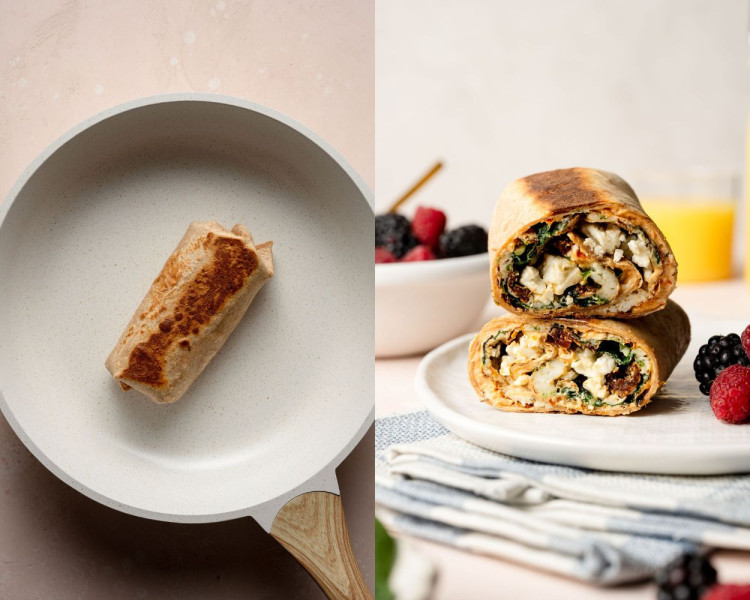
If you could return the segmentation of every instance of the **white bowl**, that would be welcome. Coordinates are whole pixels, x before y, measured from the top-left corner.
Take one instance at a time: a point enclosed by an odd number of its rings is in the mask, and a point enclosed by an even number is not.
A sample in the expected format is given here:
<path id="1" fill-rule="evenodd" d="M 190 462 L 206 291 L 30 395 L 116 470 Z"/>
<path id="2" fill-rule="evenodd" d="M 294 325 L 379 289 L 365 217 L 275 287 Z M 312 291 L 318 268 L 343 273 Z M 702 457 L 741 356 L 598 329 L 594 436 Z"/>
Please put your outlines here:
<path id="1" fill-rule="evenodd" d="M 376 300 L 375 305 L 375 353 L 377 357 L 395 357 L 426 352 L 446 341 L 476 328 L 476 320 L 487 303 L 490 293 L 489 263 L 488 254 L 484 254 L 430 261 L 380 264 L 375 265 Z"/>

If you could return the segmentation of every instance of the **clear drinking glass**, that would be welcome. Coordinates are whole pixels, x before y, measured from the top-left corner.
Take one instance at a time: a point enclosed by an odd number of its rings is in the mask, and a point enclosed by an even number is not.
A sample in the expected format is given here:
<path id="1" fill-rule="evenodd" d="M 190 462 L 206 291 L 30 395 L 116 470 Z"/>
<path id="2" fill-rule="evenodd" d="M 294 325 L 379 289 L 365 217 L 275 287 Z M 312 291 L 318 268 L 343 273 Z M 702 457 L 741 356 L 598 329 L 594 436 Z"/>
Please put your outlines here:
<path id="1" fill-rule="evenodd" d="M 654 171 L 640 174 L 633 179 L 633 186 L 645 210 L 666 236 L 678 263 L 678 277 L 680 282 L 702 282 L 730 278 L 733 273 L 732 256 L 734 221 L 739 189 L 739 178 L 735 172 L 712 169 L 694 169 L 685 171 L 658 172 Z"/>

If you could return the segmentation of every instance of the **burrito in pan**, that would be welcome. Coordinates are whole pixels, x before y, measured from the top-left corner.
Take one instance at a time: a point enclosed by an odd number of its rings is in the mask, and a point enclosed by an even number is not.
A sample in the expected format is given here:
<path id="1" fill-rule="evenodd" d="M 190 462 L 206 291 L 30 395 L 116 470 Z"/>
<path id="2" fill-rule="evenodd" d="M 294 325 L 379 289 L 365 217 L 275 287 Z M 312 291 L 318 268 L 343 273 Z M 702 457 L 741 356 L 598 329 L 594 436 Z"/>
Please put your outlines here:
<path id="1" fill-rule="evenodd" d="M 599 316 L 629 318 L 648 314 L 662 309 L 676 282 L 677 262 L 663 234 L 643 210 L 632 188 L 616 174 L 585 168 L 573 168 L 540 173 L 517 180 L 508 186 L 497 201 L 489 233 L 490 271 L 494 302 L 511 311 L 536 316 Z"/>
<path id="2" fill-rule="evenodd" d="M 468 367 L 470 382 L 481 400 L 505 411 L 582 413 L 596 415 L 620 415 L 634 412 L 648 404 L 667 379 L 687 348 L 690 338 L 689 318 L 675 302 L 669 301 L 663 310 L 644 317 L 625 321 L 602 319 L 538 319 L 509 314 L 492 320 L 483 327 L 470 346 Z"/>
<path id="3" fill-rule="evenodd" d="M 182 396 L 218 351 L 241 319 L 258 291 L 273 274 L 272 241 L 255 246 L 251 235 L 242 225 L 236 224 L 230 232 L 216 222 L 193 222 L 155 280 L 104 364 L 125 391 L 134 388 L 158 403 L 174 402 Z"/>

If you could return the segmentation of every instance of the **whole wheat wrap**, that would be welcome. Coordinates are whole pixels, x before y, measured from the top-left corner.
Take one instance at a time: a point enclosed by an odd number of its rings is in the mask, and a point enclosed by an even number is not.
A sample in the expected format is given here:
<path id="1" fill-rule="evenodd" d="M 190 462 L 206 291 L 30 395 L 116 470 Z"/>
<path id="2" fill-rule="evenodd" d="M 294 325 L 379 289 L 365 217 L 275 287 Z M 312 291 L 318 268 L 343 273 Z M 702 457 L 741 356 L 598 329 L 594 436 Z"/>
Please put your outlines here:
<path id="1" fill-rule="evenodd" d="M 124 390 L 134 388 L 158 403 L 174 402 L 182 396 L 218 351 L 239 322 L 262 285 L 273 275 L 272 241 L 255 246 L 251 234 L 241 225 L 235 225 L 230 232 L 216 222 L 193 222 L 156 278 L 104 364 Z"/>
<path id="2" fill-rule="evenodd" d="M 510 314 L 493 319 L 483 327 L 470 346 L 468 368 L 470 382 L 481 400 L 505 411 L 580 413 L 598 415 L 620 415 L 635 412 L 650 402 L 659 389 L 664 384 L 683 355 L 690 341 L 690 326 L 687 314 L 671 299 L 662 311 L 628 321 L 562 318 L 539 319 Z"/>
<path id="3" fill-rule="evenodd" d="M 490 275 L 494 302 L 510 311 L 537 316 L 594 316 L 630 318 L 661 310 L 676 283 L 677 263 L 663 234 L 643 210 L 632 188 L 616 174 L 587 168 L 573 168 L 540 173 L 519 179 L 506 187 L 497 201 L 489 232 Z"/>

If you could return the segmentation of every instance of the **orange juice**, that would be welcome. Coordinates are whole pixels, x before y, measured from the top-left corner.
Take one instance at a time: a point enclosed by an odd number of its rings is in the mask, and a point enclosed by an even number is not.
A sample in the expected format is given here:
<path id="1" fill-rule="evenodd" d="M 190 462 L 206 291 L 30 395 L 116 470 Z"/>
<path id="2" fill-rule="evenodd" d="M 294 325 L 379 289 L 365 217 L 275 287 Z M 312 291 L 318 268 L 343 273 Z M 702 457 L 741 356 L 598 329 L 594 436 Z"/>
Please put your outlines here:
<path id="1" fill-rule="evenodd" d="M 750 114 L 747 123 L 746 147 L 745 160 L 746 160 L 745 183 L 745 191 L 746 195 L 745 204 L 746 223 L 745 234 L 744 274 L 746 283 L 750 284 Z"/>
<path id="2" fill-rule="evenodd" d="M 648 197 L 641 200 L 644 209 L 664 233 L 675 255 L 678 265 L 678 282 L 691 282 L 708 281 L 729 278 L 732 274 L 732 246 L 734 215 L 734 201 L 729 198 L 710 198 Z"/>

